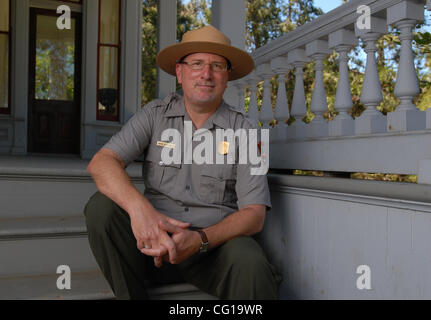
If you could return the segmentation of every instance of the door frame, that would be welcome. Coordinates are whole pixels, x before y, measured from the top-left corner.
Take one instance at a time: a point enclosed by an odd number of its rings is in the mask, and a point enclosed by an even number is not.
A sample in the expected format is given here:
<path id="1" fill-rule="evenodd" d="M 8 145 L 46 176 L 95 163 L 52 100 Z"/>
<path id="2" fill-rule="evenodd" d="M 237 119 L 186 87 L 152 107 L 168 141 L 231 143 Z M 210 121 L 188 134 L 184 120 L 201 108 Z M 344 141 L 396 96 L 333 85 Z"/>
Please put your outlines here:
<path id="1" fill-rule="evenodd" d="M 32 132 L 34 126 L 32 113 L 33 109 L 33 103 L 35 95 L 36 59 L 37 15 L 42 15 L 60 17 L 60 15 L 55 10 L 31 7 L 30 9 L 29 24 L 29 62 L 28 85 L 28 106 L 27 115 L 28 119 L 27 126 L 27 153 L 39 153 L 40 151 L 35 150 L 34 147 Z M 82 98 L 81 82 L 82 68 L 82 44 L 83 40 L 82 33 L 82 13 L 73 11 L 71 14 L 71 18 L 75 19 L 75 53 L 74 96 L 73 102 L 77 109 L 77 117 L 79 120 L 76 130 L 79 136 L 76 140 L 73 147 L 73 154 L 80 154 L 81 138 L 81 118 L 82 108 L 81 104 Z"/>

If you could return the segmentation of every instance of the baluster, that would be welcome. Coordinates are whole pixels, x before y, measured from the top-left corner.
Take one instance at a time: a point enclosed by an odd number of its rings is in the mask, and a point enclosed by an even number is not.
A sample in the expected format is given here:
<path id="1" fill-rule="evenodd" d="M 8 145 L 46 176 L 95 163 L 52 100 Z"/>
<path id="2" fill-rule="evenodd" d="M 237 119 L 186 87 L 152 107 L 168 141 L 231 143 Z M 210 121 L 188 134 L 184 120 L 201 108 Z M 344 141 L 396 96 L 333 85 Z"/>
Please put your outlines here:
<path id="1" fill-rule="evenodd" d="M 286 74 L 291 68 L 287 62 L 287 58 L 281 56 L 271 60 L 271 68 L 278 76 L 277 83 L 278 81 L 278 87 L 275 114 L 274 116 L 277 121 L 278 122 L 273 131 L 275 132 L 274 135 L 276 140 L 280 141 L 285 142 L 287 138 L 287 121 L 290 116 L 288 103 L 286 93 Z"/>
<path id="2" fill-rule="evenodd" d="M 306 106 L 304 84 L 303 73 L 304 75 L 303 69 L 306 63 L 307 63 L 311 60 L 305 56 L 305 49 L 295 49 L 288 53 L 288 63 L 292 65 L 295 69 L 295 86 L 293 99 L 292 103 L 291 114 L 296 120 L 288 129 L 288 138 L 297 139 L 305 137 L 306 125 L 302 120 L 305 115 L 307 110 Z"/>
<path id="3" fill-rule="evenodd" d="M 355 34 L 362 39 L 366 46 L 365 51 L 367 54 L 366 68 L 360 100 L 365 105 L 366 109 L 355 122 L 355 134 L 381 133 L 386 132 L 387 123 L 384 115 L 375 108 L 383 101 L 382 91 L 376 61 L 376 50 L 377 52 L 376 42 L 382 34 L 387 32 L 386 20 L 371 16 L 371 29 L 358 29 L 355 23 Z"/>
<path id="4" fill-rule="evenodd" d="M 310 130 L 307 131 L 309 137 L 324 137 L 328 136 L 328 125 L 322 114 L 328 110 L 328 106 L 323 76 L 324 65 L 323 60 L 332 52 L 328 49 L 328 45 L 327 41 L 321 40 L 316 40 L 306 45 L 306 54 L 315 61 L 315 81 L 313 94 L 311 102 L 310 109 L 316 116 L 310 124 Z"/>
<path id="5" fill-rule="evenodd" d="M 272 90 L 271 79 L 273 76 L 269 63 L 263 63 L 265 64 L 257 65 L 256 72 L 258 76 L 264 79 L 263 88 L 263 96 L 262 103 L 260 111 L 260 119 L 262 124 L 264 128 L 270 128 L 269 124 L 274 118 L 272 105 L 271 98 Z"/>
<path id="6" fill-rule="evenodd" d="M 238 107 L 240 109 L 238 110 L 244 111 L 245 109 L 245 90 L 248 84 L 247 83 L 244 77 L 243 79 L 236 80 L 233 84 L 237 91 L 238 99 L 237 105 L 234 107 Z"/>
<path id="7" fill-rule="evenodd" d="M 249 119 L 257 129 L 258 126 L 259 118 L 257 94 L 258 89 L 257 86 L 260 80 L 260 79 L 256 74 L 255 70 L 246 78 L 247 83 L 251 86 L 249 87 L 250 93 L 250 101 L 247 115 Z"/>
<path id="8" fill-rule="evenodd" d="M 394 112 L 388 113 L 388 131 L 399 131 L 420 130 L 426 128 L 426 116 L 422 112 L 418 110 L 413 102 L 414 97 L 418 95 L 420 91 L 418 80 L 414 64 L 414 60 L 412 48 L 412 41 L 413 37 L 412 30 L 417 23 L 424 20 L 424 6 L 407 1 L 402 2 L 387 9 L 387 23 L 395 25 L 400 31 L 401 50 L 396 82 L 394 93 L 401 101 L 401 102 Z"/>
<path id="9" fill-rule="evenodd" d="M 353 106 L 350 84 L 348 64 L 348 53 L 352 47 L 357 45 L 358 41 L 353 32 L 345 29 L 341 29 L 335 32 L 334 32 L 329 35 L 329 47 L 335 49 L 339 55 L 339 76 L 334 107 L 339 113 L 335 119 L 329 123 L 329 136 L 335 136 L 354 135 L 354 120 L 348 113 L 349 109 Z"/>

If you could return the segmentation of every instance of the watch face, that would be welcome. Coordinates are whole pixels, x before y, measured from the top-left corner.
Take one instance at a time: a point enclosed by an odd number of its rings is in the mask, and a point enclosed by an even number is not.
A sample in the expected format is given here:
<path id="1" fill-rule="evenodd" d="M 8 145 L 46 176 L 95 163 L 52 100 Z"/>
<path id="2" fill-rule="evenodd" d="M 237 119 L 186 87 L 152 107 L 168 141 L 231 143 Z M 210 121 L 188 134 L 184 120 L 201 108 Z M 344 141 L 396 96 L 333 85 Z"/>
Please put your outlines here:
<path id="1" fill-rule="evenodd" d="M 204 243 L 202 243 L 200 249 L 200 253 L 204 253 L 207 252 L 208 248 L 208 242 Z"/>

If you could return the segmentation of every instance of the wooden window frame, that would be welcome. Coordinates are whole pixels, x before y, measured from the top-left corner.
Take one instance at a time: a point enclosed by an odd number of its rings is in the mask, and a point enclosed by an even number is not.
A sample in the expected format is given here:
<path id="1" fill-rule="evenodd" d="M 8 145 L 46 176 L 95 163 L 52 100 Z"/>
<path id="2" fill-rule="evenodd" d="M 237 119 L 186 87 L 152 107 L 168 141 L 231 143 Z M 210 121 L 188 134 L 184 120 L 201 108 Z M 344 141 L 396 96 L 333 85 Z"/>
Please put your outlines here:
<path id="1" fill-rule="evenodd" d="M 99 0 L 98 17 L 98 35 L 97 58 L 97 82 L 96 105 L 96 120 L 119 122 L 120 117 L 121 103 L 121 92 L 120 88 L 121 80 L 121 51 L 122 47 L 121 36 L 121 25 L 122 21 L 121 17 L 122 13 L 122 4 L 123 0 L 119 0 L 119 10 L 118 33 L 118 44 L 116 45 L 104 43 L 101 43 L 101 4 L 102 0 Z M 99 106 L 100 72 L 100 51 L 101 47 L 109 47 L 118 49 L 117 64 L 117 107 L 118 105 L 117 115 L 108 115 L 100 114 L 99 110 Z"/>
<path id="2" fill-rule="evenodd" d="M 5 114 L 9 115 L 11 112 L 11 79 L 12 71 L 11 73 L 12 61 L 12 35 L 11 37 L 12 31 L 12 0 L 9 0 L 9 29 L 6 33 L 6 31 L 0 31 L 0 34 L 6 34 L 8 37 L 8 90 L 8 107 L 6 108 L 0 108 L 0 114 Z"/>

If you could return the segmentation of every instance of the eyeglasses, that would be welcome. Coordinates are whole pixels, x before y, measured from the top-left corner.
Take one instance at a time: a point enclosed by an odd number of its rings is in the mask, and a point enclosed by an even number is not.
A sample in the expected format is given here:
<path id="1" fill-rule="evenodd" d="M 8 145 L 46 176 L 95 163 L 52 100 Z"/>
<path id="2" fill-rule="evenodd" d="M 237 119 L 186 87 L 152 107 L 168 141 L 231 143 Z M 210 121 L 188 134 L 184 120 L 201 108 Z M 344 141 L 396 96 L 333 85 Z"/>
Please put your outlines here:
<path id="1" fill-rule="evenodd" d="M 204 69 L 206 65 L 210 65 L 210 68 L 215 72 L 222 72 L 227 70 L 229 66 L 225 63 L 221 62 L 217 62 L 205 63 L 204 61 L 200 60 L 194 60 L 189 62 L 185 61 L 182 61 L 178 62 L 181 64 L 185 64 L 193 70 L 198 71 L 198 70 L 202 70 Z"/>

